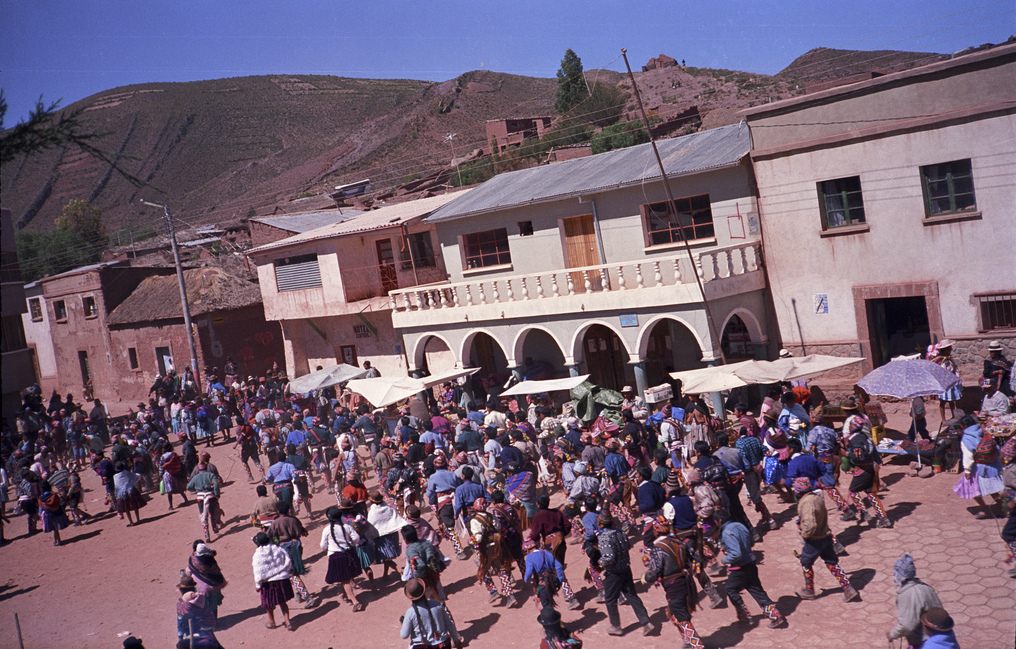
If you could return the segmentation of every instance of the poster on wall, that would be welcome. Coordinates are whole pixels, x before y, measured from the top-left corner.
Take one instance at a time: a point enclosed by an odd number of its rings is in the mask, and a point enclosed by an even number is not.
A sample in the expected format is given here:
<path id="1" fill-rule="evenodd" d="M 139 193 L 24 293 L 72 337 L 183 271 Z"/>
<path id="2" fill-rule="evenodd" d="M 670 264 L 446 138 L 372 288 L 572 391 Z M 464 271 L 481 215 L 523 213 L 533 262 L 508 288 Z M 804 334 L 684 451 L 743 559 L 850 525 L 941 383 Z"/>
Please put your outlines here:
<path id="1" fill-rule="evenodd" d="M 814 313 L 817 315 L 827 315 L 829 312 L 829 305 L 828 294 L 822 293 L 814 294 Z"/>
<path id="2" fill-rule="evenodd" d="M 356 347 L 352 345 L 344 345 L 340 347 L 340 362 L 353 366 L 358 366 Z"/>

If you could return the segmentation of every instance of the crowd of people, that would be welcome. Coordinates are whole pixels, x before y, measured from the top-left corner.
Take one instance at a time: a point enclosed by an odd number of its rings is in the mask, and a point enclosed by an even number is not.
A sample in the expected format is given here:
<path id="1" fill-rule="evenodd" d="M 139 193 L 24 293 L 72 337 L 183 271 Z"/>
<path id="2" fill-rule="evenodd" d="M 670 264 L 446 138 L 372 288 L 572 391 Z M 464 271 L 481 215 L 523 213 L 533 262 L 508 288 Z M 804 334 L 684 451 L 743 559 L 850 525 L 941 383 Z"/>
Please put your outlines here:
<path id="1" fill-rule="evenodd" d="M 730 416 L 714 413 L 702 398 L 675 391 L 673 399 L 649 405 L 627 385 L 620 394 L 620 419 L 579 419 L 571 403 L 557 404 L 547 395 L 502 399 L 491 381 L 476 389 L 450 382 L 398 408 L 374 409 L 350 391 L 330 387 L 308 395 L 292 395 L 279 368 L 244 379 L 230 360 L 222 373 L 210 367 L 200 384 L 189 371 L 157 378 L 148 400 L 122 421 L 114 421 L 96 399 L 90 411 L 54 392 L 47 406 L 36 388 L 27 392 L 16 430 L 3 432 L 3 495 L 13 487 L 30 535 L 41 525 L 60 545 L 60 530 L 97 516 L 83 510 L 80 472 L 91 469 L 102 479 L 108 511 L 137 526 L 155 494 L 197 499 L 198 535 L 178 584 L 177 628 L 181 647 L 219 647 L 214 631 L 226 582 L 211 544 L 224 527 L 219 497 L 226 481 L 201 445 L 231 444 L 251 488 L 252 574 L 268 628 L 294 628 L 288 605 L 294 598 L 310 609 L 328 595 L 308 590 L 303 552 L 308 522 L 324 516 L 319 545 L 327 557 L 326 582 L 355 614 L 366 608 L 358 593 L 375 587 L 375 569 L 400 574 L 409 603 L 399 631 L 411 647 L 461 647 L 464 643 L 449 606 L 441 575 L 453 561 L 473 562 L 477 584 L 496 602 L 515 608 L 528 593 L 538 609 L 542 648 L 581 647 L 581 639 L 561 622 L 558 598 L 570 609 L 583 607 L 578 592 L 590 588 L 607 612 L 609 635 L 624 635 L 619 604 L 630 606 L 643 634 L 656 632 L 636 583 L 633 563 L 643 565 L 641 581 L 661 586 L 668 616 L 685 647 L 704 647 L 692 617 L 701 602 L 714 609 L 730 602 L 736 625 L 758 623 L 745 592 L 771 628 L 789 623 L 759 578 L 757 546 L 778 523 L 762 496 L 770 492 L 794 512 L 801 545 L 769 551 L 795 553 L 801 565 L 799 599 L 817 598 L 815 566 L 821 561 L 849 603 L 860 596 L 839 562 L 844 552 L 830 521 L 857 522 L 875 530 L 895 524 L 881 494 L 877 410 L 866 409 L 865 394 L 837 404 L 845 419 L 838 430 L 830 423 L 829 407 L 804 385 L 773 385 L 756 414 L 743 402 L 730 403 Z M 978 516 L 1007 516 L 1003 537 L 1011 557 L 1016 553 L 1016 438 L 999 447 L 973 415 L 961 415 L 938 430 L 943 450 L 935 454 L 936 467 L 948 470 L 951 457 L 960 463 L 956 493 L 979 503 Z M 894 566 L 900 622 L 886 634 L 924 648 L 957 646 L 950 619 L 932 587 L 917 579 L 913 559 L 904 554 Z M 1011 386 L 1011 364 L 993 350 L 990 379 L 995 387 Z M 570 560 L 584 565 L 584 583 L 571 583 L 564 571 Z"/>

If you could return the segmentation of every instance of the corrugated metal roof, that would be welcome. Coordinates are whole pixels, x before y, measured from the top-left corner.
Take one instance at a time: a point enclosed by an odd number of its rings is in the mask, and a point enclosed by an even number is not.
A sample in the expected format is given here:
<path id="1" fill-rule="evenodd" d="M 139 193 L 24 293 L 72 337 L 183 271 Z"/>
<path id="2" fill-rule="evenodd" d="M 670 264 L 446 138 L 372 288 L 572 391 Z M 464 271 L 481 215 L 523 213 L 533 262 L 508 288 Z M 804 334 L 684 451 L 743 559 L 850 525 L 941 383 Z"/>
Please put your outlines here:
<path id="1" fill-rule="evenodd" d="M 295 213 L 264 217 L 254 217 L 249 220 L 294 233 L 304 233 L 328 225 L 343 222 L 355 218 L 364 212 L 351 209 L 345 209 L 340 213 L 338 209 L 325 210 Z"/>
<path id="2" fill-rule="evenodd" d="M 491 211 L 603 191 L 659 179 L 660 173 L 649 143 L 539 167 L 500 174 L 473 189 L 470 193 L 437 210 L 427 218 L 427 222 L 439 222 Z M 657 142 L 668 175 L 672 177 L 691 174 L 735 164 L 749 152 L 750 144 L 747 125 L 740 123 Z"/>
<path id="3" fill-rule="evenodd" d="M 365 212 L 350 220 L 325 226 L 251 249 L 248 254 L 254 254 L 278 248 L 292 246 L 311 241 L 336 237 L 393 227 L 410 220 L 425 216 L 442 206 L 474 190 L 467 189 L 459 191 L 386 206 Z"/>

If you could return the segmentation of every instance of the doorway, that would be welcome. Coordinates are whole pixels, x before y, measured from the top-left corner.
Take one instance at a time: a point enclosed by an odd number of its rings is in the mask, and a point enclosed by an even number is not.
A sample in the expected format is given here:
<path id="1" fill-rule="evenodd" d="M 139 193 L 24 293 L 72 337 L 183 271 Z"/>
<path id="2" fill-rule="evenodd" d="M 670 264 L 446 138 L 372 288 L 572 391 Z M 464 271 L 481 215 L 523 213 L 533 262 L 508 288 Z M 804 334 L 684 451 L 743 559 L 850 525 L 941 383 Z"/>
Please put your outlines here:
<path id="1" fill-rule="evenodd" d="M 399 286 L 394 254 L 393 247 L 390 239 L 382 239 L 375 242 L 382 288 L 384 294 L 399 288 Z"/>
<path id="2" fill-rule="evenodd" d="M 155 347 L 156 362 L 160 375 L 165 376 L 167 375 L 169 370 L 175 369 L 173 363 L 171 351 L 169 347 Z"/>
<path id="3" fill-rule="evenodd" d="M 873 366 L 878 367 L 887 363 L 896 356 L 923 353 L 931 341 L 928 311 L 925 296 L 886 298 L 865 300 Z"/>
<path id="4" fill-rule="evenodd" d="M 566 266 L 570 268 L 579 268 L 599 265 L 602 261 L 599 254 L 594 223 L 592 215 L 572 217 L 562 219 L 562 225 Z M 576 292 L 585 292 L 584 279 L 582 272 L 570 273 Z M 595 271 L 589 274 L 592 290 L 601 290 L 601 276 L 599 271 Z"/>
<path id="5" fill-rule="evenodd" d="M 89 386 L 91 382 L 90 369 L 87 351 L 78 351 L 78 355 L 79 365 L 82 383 L 83 386 Z"/>
<path id="6" fill-rule="evenodd" d="M 600 324 L 593 324 L 583 337 L 583 353 L 587 371 L 590 375 L 590 381 L 599 386 L 619 390 L 628 382 L 627 367 L 628 354 L 617 334 L 610 329 Z"/>

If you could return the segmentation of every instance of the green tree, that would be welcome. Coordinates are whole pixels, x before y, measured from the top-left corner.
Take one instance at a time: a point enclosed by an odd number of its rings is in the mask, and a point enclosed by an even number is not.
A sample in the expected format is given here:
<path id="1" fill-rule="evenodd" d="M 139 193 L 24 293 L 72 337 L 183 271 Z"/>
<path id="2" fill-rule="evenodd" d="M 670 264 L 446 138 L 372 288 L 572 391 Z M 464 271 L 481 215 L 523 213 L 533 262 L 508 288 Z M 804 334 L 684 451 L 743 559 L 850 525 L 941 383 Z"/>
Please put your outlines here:
<path id="1" fill-rule="evenodd" d="M 583 101 L 582 107 L 578 112 L 582 115 L 575 118 L 599 127 L 605 127 L 617 122 L 622 113 L 628 97 L 627 93 L 615 85 L 604 83 L 595 83 L 592 87 L 590 96 Z"/>
<path id="2" fill-rule="evenodd" d="M 58 229 L 65 230 L 72 233 L 81 241 L 89 243 L 101 244 L 105 246 L 108 241 L 103 224 L 101 210 L 93 206 L 83 199 L 72 199 L 63 208 L 60 215 L 56 218 L 55 223 Z"/>
<path id="3" fill-rule="evenodd" d="M 640 121 L 627 121 L 618 123 L 605 128 L 592 139 L 591 149 L 594 154 L 641 144 L 650 141 L 647 133 Z"/>
<path id="4" fill-rule="evenodd" d="M 555 109 L 559 114 L 563 114 L 585 99 L 588 93 L 584 77 L 583 66 L 581 60 L 575 52 L 569 48 L 565 53 L 556 76 L 558 85 L 555 103 Z"/>
<path id="5" fill-rule="evenodd" d="M 109 243 L 102 221 L 100 210 L 80 199 L 73 199 L 65 205 L 52 230 L 41 232 L 19 232 L 16 236 L 19 262 L 25 281 L 30 281 L 100 261 L 102 252 Z"/>

